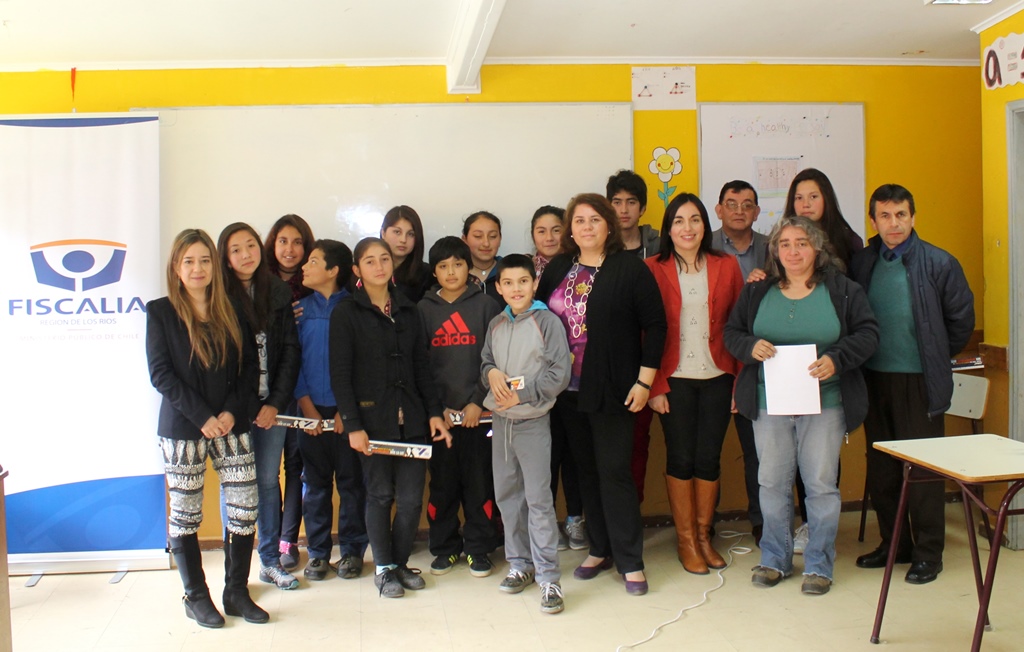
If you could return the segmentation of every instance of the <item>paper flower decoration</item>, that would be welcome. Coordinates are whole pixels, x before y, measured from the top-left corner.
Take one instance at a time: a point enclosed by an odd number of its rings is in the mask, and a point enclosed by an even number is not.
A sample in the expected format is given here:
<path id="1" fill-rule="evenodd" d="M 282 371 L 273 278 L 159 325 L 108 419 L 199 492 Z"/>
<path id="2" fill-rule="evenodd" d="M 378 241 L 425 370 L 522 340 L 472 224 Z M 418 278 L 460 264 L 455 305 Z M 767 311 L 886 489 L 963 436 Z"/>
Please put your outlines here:
<path id="1" fill-rule="evenodd" d="M 671 195 L 675 192 L 676 187 L 668 185 L 672 177 L 682 172 L 682 165 L 679 160 L 680 153 L 677 148 L 670 148 L 656 147 L 653 152 L 653 159 L 649 165 L 650 172 L 657 175 L 664 185 L 664 189 L 657 192 L 667 208 Z"/>

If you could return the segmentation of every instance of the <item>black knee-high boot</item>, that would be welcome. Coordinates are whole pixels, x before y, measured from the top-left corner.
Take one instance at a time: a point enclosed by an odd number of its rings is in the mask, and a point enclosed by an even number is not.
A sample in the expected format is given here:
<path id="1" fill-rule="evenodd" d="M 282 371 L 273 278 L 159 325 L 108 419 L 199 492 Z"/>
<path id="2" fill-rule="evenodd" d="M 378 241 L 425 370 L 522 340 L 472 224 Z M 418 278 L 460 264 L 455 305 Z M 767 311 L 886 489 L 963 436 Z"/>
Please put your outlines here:
<path id="1" fill-rule="evenodd" d="M 225 587 L 223 595 L 223 602 L 225 613 L 230 616 L 242 616 L 247 622 L 263 624 L 269 621 L 269 614 L 252 601 L 247 586 L 251 563 L 255 535 L 242 535 L 225 532 Z"/>
<path id="2" fill-rule="evenodd" d="M 184 537 L 170 537 L 169 542 L 169 549 L 177 566 L 183 583 L 185 593 L 183 603 L 187 617 L 196 621 L 201 627 L 218 628 L 223 626 L 225 621 L 212 602 L 206 582 L 202 564 L 202 559 L 197 534 L 192 534 Z"/>

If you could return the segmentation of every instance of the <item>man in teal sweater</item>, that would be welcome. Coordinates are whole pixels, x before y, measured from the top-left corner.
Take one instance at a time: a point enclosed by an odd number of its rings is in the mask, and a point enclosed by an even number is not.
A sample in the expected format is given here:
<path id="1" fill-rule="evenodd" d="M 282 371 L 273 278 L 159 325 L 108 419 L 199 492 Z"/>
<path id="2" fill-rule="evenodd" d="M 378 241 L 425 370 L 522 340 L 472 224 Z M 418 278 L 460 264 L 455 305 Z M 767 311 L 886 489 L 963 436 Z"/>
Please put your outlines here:
<path id="1" fill-rule="evenodd" d="M 950 358 L 960 352 L 970 339 L 975 323 L 973 296 L 959 263 L 951 254 L 920 239 L 914 229 L 915 209 L 912 194 L 900 185 L 885 184 L 872 193 L 868 211 L 877 234 L 852 261 L 852 277 L 867 290 L 869 302 L 877 318 L 881 335 L 878 350 L 865 364 L 869 409 L 864 425 L 867 441 L 867 487 L 877 515 L 882 542 L 877 549 L 856 559 L 860 568 L 884 568 L 890 547 L 902 480 L 902 463 L 872 447 L 876 441 L 944 436 L 944 413 L 949 408 L 953 387 Z M 945 529 L 943 483 L 918 483 L 910 486 L 907 518 L 896 554 L 896 563 L 911 563 L 905 579 L 911 585 L 932 582 L 941 571 Z"/>

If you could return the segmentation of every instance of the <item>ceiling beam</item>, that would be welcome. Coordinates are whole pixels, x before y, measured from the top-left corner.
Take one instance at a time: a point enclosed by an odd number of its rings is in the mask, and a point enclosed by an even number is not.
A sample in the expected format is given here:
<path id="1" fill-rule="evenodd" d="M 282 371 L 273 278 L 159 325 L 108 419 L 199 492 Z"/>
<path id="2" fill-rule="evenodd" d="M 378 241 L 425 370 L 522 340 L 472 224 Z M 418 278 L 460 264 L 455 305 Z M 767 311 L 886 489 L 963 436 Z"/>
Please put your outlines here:
<path id="1" fill-rule="evenodd" d="M 506 0 L 460 0 L 459 6 L 446 57 L 446 77 L 449 94 L 481 93 L 480 70 L 505 5 Z"/>

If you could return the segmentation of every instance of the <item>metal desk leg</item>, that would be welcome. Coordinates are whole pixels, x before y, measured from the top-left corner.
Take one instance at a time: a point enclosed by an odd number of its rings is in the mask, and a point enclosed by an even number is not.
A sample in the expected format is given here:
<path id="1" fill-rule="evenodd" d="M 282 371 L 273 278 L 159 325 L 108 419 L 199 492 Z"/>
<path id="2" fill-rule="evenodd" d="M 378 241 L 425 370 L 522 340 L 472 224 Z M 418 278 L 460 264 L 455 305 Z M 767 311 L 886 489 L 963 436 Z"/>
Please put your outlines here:
<path id="1" fill-rule="evenodd" d="M 1001 545 L 994 544 L 991 549 L 980 601 L 979 610 L 972 645 L 971 652 L 979 652 L 984 631 L 994 580 Z M 1001 542 L 1005 527 L 1010 503 L 1015 496 L 1024 486 L 1024 481 L 1018 480 L 1012 484 L 1002 499 L 997 515 L 994 534 L 994 542 Z"/>
<path id="2" fill-rule="evenodd" d="M 901 537 L 903 524 L 906 515 L 908 498 L 908 492 L 910 480 L 911 466 L 910 462 L 904 462 L 904 477 L 893 532 L 892 539 L 886 565 L 873 628 L 870 642 L 878 645 L 880 631 L 890 585 L 896 555 Z"/>
<path id="3" fill-rule="evenodd" d="M 980 557 L 977 542 L 977 534 L 973 514 L 971 494 L 973 494 L 972 489 L 963 483 L 959 483 L 961 491 L 968 537 L 969 548 L 971 553 L 972 563 L 975 579 L 976 587 L 980 606 L 984 583 L 981 572 Z M 985 626 L 989 629 L 989 622 L 987 613 L 986 612 Z"/>

